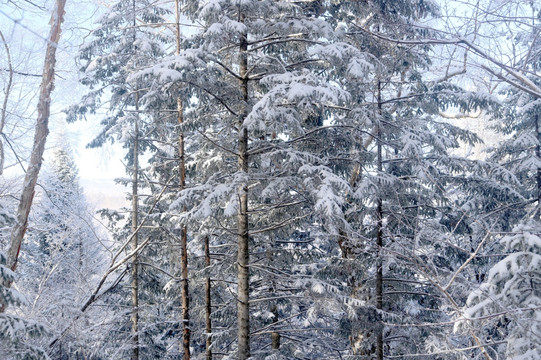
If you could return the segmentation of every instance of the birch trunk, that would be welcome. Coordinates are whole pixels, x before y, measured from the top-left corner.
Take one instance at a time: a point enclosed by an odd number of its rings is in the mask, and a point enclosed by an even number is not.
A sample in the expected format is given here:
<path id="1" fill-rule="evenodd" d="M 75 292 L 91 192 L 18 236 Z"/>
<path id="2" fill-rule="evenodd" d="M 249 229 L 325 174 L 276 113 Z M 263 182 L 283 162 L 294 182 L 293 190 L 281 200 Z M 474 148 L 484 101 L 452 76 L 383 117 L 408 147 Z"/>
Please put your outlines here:
<path id="1" fill-rule="evenodd" d="M 239 201 L 237 227 L 238 225 L 238 252 L 237 256 L 238 276 L 238 341 L 238 359 L 245 360 L 250 357 L 249 314 L 249 245 L 248 202 L 248 184 L 244 183 L 239 189 L 238 194 Z M 248 80 L 247 76 L 248 66 L 247 51 L 248 47 L 247 34 L 243 33 L 240 38 L 239 57 L 240 55 L 239 69 L 240 81 L 240 89 L 243 97 L 244 107 L 238 123 L 238 170 L 245 173 L 248 173 L 248 133 L 243 124 L 248 112 Z M 241 12 L 240 17 L 240 22 L 244 23 L 245 17 Z"/>
<path id="2" fill-rule="evenodd" d="M 11 232 L 6 266 L 15 272 L 23 238 L 27 229 L 28 219 L 34 196 L 35 188 L 42 163 L 46 140 L 49 132 L 48 124 L 50 113 L 51 95 L 54 88 L 54 76 L 56 60 L 56 51 L 61 32 L 61 23 L 63 22 L 64 10 L 66 0 L 56 0 L 56 8 L 51 19 L 51 28 L 49 34 L 38 103 L 38 116 L 36 122 L 35 132 L 30 162 L 27 169 L 24 180 L 23 188 L 16 216 L 16 223 Z M 0 304 L 0 312 L 4 312 L 5 306 Z M 10 287 L 12 283 L 8 283 L 3 286 Z"/>

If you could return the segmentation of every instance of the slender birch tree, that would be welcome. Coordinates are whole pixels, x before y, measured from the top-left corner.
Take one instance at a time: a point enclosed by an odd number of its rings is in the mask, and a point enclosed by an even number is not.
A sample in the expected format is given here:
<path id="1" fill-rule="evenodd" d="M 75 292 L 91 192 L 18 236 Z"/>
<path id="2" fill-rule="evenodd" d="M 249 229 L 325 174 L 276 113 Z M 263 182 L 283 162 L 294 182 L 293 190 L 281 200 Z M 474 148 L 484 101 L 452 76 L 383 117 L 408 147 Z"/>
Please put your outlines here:
<path id="1" fill-rule="evenodd" d="M 26 173 L 16 218 L 16 222 L 12 230 L 10 240 L 7 259 L 7 267 L 13 271 L 15 271 L 20 253 L 22 242 L 27 229 L 28 219 L 32 205 L 35 189 L 42 163 L 46 140 L 49 133 L 49 121 L 51 101 L 51 95 L 54 88 L 56 57 L 56 52 L 60 38 L 61 30 L 64 14 L 65 0 L 57 0 L 55 9 L 51 17 L 51 27 L 47 41 L 47 46 L 43 69 L 42 82 L 40 88 L 40 93 L 38 101 L 38 117 L 37 117 L 32 151 L 30 161 Z M 5 311 L 5 304 L 0 305 L 0 312 Z M 12 283 L 8 281 L 3 285 L 9 288 Z"/>

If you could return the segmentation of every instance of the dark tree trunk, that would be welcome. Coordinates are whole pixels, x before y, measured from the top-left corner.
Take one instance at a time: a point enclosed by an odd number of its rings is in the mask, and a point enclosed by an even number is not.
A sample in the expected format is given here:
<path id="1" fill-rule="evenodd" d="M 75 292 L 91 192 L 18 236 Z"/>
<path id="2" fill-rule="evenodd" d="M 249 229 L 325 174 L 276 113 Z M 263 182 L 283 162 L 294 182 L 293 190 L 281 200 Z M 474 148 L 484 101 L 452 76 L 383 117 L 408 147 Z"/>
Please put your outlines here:
<path id="1" fill-rule="evenodd" d="M 191 334 L 189 316 L 189 293 L 188 270 L 187 235 L 187 227 L 183 223 L 181 230 L 181 268 L 182 284 L 181 289 L 182 319 L 183 328 L 182 337 L 182 345 L 183 360 L 190 360 L 190 340 Z M 179 191 L 185 190 L 186 185 L 185 147 L 184 142 L 184 133 L 180 128 L 178 140 L 179 164 L 180 181 L 179 182 Z M 180 55 L 180 43 L 181 39 L 180 28 L 180 5 L 179 0 L 175 0 L 176 26 L 176 54 Z M 183 121 L 183 104 L 180 95 L 177 99 L 177 107 L 178 125 L 182 127 Z"/>
<path id="2" fill-rule="evenodd" d="M 133 151 L 133 166 L 132 189 L 132 209 L 131 228 L 133 236 L 132 238 L 131 245 L 132 251 L 138 248 L 138 164 L 139 138 L 138 119 L 136 118 L 134 128 Z M 132 311 L 131 319 L 132 327 L 132 342 L 133 340 L 132 360 L 139 360 L 139 337 L 138 333 L 139 311 L 139 302 L 138 263 L 138 255 L 137 253 L 132 257 L 131 268 L 131 289 Z M 139 96 L 136 92 L 135 108 L 136 106 L 136 114 L 138 114 L 138 106 Z"/>
<path id="3" fill-rule="evenodd" d="M 183 223 L 181 230 L 181 270 L 182 282 L 181 293 L 183 333 L 182 346 L 183 350 L 183 360 L 190 360 L 190 338 L 191 334 L 189 318 L 189 293 L 188 270 L 187 236 L 187 228 Z M 178 143 L 180 159 L 179 167 L 180 173 L 180 189 L 181 191 L 185 189 L 185 179 L 186 173 L 185 164 L 184 135 L 182 130 L 179 135 Z M 182 102 L 180 98 L 177 99 L 178 109 L 178 122 L 180 126 L 183 123 L 182 108 Z"/>
<path id="4" fill-rule="evenodd" d="M 212 352 L 211 348 L 212 342 L 212 333 L 211 312 L 212 308 L 211 297 L 211 281 L 209 274 L 206 279 L 205 288 L 205 309 L 206 331 L 207 336 L 206 341 L 206 360 L 212 360 Z M 205 236 L 204 242 L 205 259 L 205 263 L 208 270 L 210 270 L 211 262 L 210 254 L 209 237 Z"/>
<path id="5" fill-rule="evenodd" d="M 379 311 L 378 318 L 379 320 L 381 316 L 381 311 L 383 308 L 383 208 L 381 195 L 379 195 L 377 201 L 377 252 L 378 250 L 376 265 L 376 307 Z M 376 335 L 376 352 L 378 360 L 383 360 L 383 323 L 381 319 L 377 325 Z M 378 173 L 381 174 L 383 170 L 382 163 L 381 127 L 378 123 L 377 132 L 377 136 L 376 140 L 377 144 L 377 163 Z M 379 115 L 381 115 L 382 106 L 381 91 L 381 83 L 378 81 L 378 107 Z"/>

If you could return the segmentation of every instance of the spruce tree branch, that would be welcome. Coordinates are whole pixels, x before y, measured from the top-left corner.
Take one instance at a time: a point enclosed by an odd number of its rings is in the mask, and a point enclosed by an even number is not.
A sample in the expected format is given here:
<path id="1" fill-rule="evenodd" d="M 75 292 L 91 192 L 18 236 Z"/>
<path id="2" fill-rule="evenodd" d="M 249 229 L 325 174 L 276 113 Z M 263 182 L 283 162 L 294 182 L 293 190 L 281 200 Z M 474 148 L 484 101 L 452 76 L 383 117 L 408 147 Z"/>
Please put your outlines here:
<path id="1" fill-rule="evenodd" d="M 355 130 L 359 130 L 355 126 L 349 125 L 329 125 L 325 126 L 321 126 L 306 132 L 302 135 L 298 136 L 299 137 L 284 142 L 284 144 L 293 144 L 306 139 L 313 134 L 318 132 L 327 130 L 332 129 L 339 129 L 341 128 Z M 253 156 L 261 154 L 278 148 L 280 144 L 270 144 L 270 145 L 258 148 L 253 149 L 247 153 L 249 156 Z"/>
<path id="2" fill-rule="evenodd" d="M 147 266 L 159 271 L 167 276 L 172 279 L 179 280 L 183 280 L 173 275 L 159 267 L 149 263 L 141 261 L 139 261 L 138 264 L 140 265 Z"/>
<path id="3" fill-rule="evenodd" d="M 150 216 L 160 200 L 167 189 L 174 176 L 171 176 L 163 187 L 161 191 L 155 200 L 147 213 L 138 226 L 127 239 L 112 258 L 110 267 L 113 267 L 116 262 L 116 260 L 124 250 L 130 243 L 134 236 L 138 235 L 137 234 L 144 225 L 146 221 Z M 126 259 L 121 260 L 125 261 Z"/>
<path id="4" fill-rule="evenodd" d="M 429 353 L 409 354 L 405 354 L 397 356 L 391 355 L 386 355 L 386 358 L 391 359 L 419 358 L 424 358 L 437 355 L 452 354 L 479 349 L 486 355 L 485 347 L 501 344 L 507 343 L 507 340 L 503 340 L 499 341 L 487 343 L 479 343 L 478 345 L 468 346 L 470 347 L 455 348 L 447 350 L 443 350 Z"/>
<path id="5" fill-rule="evenodd" d="M 305 299 L 305 296 L 301 295 L 292 295 L 288 294 L 288 295 L 279 296 L 260 298 L 250 299 L 249 302 L 249 304 L 257 303 L 262 302 L 274 300 L 289 299 L 297 298 L 300 299 Z"/>
<path id="6" fill-rule="evenodd" d="M 269 334 L 275 332 L 280 332 L 278 333 L 285 332 L 307 332 L 316 331 L 333 330 L 337 330 L 334 328 L 321 328 L 316 327 L 312 328 L 300 328 L 280 329 L 276 329 L 265 331 L 258 332 L 253 334 L 255 336 L 265 334 Z"/>
<path id="7" fill-rule="evenodd" d="M 297 38 L 304 35 L 306 35 L 302 33 L 299 33 L 295 34 L 290 34 L 283 36 L 271 36 L 257 40 L 248 41 L 247 44 L 250 45 L 259 44 L 263 42 L 267 42 L 286 39 Z"/>
<path id="8" fill-rule="evenodd" d="M 473 113 L 461 113 L 450 114 L 440 111 L 439 114 L 442 118 L 451 119 L 456 119 L 473 118 L 477 118 L 481 115 L 482 111 L 478 110 L 477 112 Z"/>
<path id="9" fill-rule="evenodd" d="M 306 200 L 300 200 L 302 201 L 284 202 L 270 206 L 255 207 L 248 211 L 249 213 L 253 213 L 268 212 L 272 210 L 288 207 L 296 205 L 299 205 L 306 202 Z"/>
<path id="10" fill-rule="evenodd" d="M 524 201 L 514 203 L 507 205 L 502 206 L 480 217 L 480 219 L 484 219 L 492 217 L 495 214 L 499 212 L 504 211 L 510 208 L 512 208 L 516 206 L 523 206 L 534 203 L 538 201 L 537 197 L 536 199 L 532 199 Z"/>
<path id="11" fill-rule="evenodd" d="M 260 49 L 266 47 L 278 44 L 292 42 L 304 42 L 313 45 L 323 45 L 324 43 L 320 41 L 306 39 L 300 38 L 289 38 L 291 39 L 286 39 L 278 40 L 252 47 L 246 51 L 250 52 L 255 51 Z"/>
<path id="12" fill-rule="evenodd" d="M 272 328 L 278 324 L 282 323 L 299 316 L 307 312 L 309 310 L 304 310 L 287 317 L 274 322 L 269 325 L 251 332 L 250 335 L 254 336 L 262 332 Z"/>
<path id="13" fill-rule="evenodd" d="M 187 81 L 186 83 L 191 85 L 202 90 L 210 95 L 217 100 L 233 115 L 238 117 L 238 115 L 225 101 L 208 89 L 202 86 L 191 81 Z"/>
<path id="14" fill-rule="evenodd" d="M 266 232 L 271 230 L 275 230 L 281 228 L 290 224 L 296 221 L 310 216 L 314 214 L 311 211 L 310 213 L 296 217 L 282 221 L 282 222 L 269 226 L 269 227 L 256 230 L 253 230 L 249 231 L 249 235 L 253 235 Z"/>
<path id="15" fill-rule="evenodd" d="M 239 156 L 239 154 L 218 144 L 213 140 L 211 139 L 205 134 L 199 130 L 197 130 L 198 133 L 203 136 L 206 140 L 210 142 L 215 146 L 237 157 Z"/>
<path id="16" fill-rule="evenodd" d="M 432 277 L 425 261 L 417 256 L 418 255 L 411 251 L 406 252 L 407 255 L 392 251 L 386 247 L 385 251 L 390 252 L 395 254 L 395 256 L 402 257 L 411 262 L 412 260 L 416 264 L 416 268 L 421 274 L 425 278 L 434 286 L 438 289 L 449 302 L 452 307 L 456 312 L 462 316 L 464 315 L 464 311 L 462 309 L 451 295 L 447 289 L 442 286 L 438 280 Z M 475 334 L 473 330 L 469 330 L 469 334 L 473 339 L 476 344 L 476 347 L 480 349 L 483 355 L 486 360 L 492 360 L 486 349 L 486 345 L 483 345 L 479 337 Z M 487 236 L 492 233 L 489 231 L 487 231 Z M 469 258 L 467 261 L 468 262 L 472 261 Z M 458 269 L 455 274 L 459 272 Z M 481 242 L 485 241 L 486 238 Z"/>
<path id="17" fill-rule="evenodd" d="M 227 66 L 215 58 L 215 59 L 211 60 L 219 65 L 230 74 L 235 78 L 238 80 L 241 80 L 241 77 L 237 74 L 231 69 Z"/>

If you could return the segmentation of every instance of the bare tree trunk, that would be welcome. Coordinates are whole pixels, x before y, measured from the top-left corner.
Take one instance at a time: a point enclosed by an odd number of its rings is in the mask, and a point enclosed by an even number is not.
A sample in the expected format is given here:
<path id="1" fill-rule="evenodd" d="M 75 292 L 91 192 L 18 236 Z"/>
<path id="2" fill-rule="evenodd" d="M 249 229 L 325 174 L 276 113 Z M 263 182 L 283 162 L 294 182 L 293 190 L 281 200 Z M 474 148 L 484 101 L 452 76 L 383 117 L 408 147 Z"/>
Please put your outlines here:
<path id="1" fill-rule="evenodd" d="M 366 343 L 370 342 L 374 332 L 371 330 L 366 330 L 367 324 L 359 324 L 362 326 L 352 326 L 349 338 L 352 352 L 353 355 L 358 355 L 365 356 L 375 354 L 375 349 L 374 344 L 369 344 L 372 346 L 366 346 Z M 356 256 L 355 254 L 357 250 L 355 245 L 351 241 L 350 236 L 345 230 L 339 229 L 338 243 L 343 259 L 347 259 L 350 261 L 355 261 Z M 360 299 L 362 295 L 363 285 L 362 281 L 353 272 L 348 280 L 348 284 L 351 289 L 350 296 L 355 299 Z M 353 192 L 362 177 L 362 170 L 365 159 L 360 158 L 356 163 L 350 175 L 349 183 Z M 361 149 L 366 150 L 378 136 L 378 126 L 375 125 L 367 139 L 364 142 L 361 138 Z"/>
<path id="2" fill-rule="evenodd" d="M 134 129 L 133 158 L 132 198 L 132 224 L 131 224 L 133 236 L 131 245 L 132 251 L 138 247 L 138 171 L 139 134 L 138 121 L 138 113 L 139 109 L 138 105 L 139 99 L 139 95 L 137 92 L 135 105 L 136 109 L 136 117 Z M 139 299 L 138 292 L 139 288 L 138 277 L 138 255 L 137 253 L 132 257 L 131 280 L 132 314 L 131 316 L 133 341 L 132 360 L 139 360 L 139 337 L 138 333 L 139 311 Z"/>
<path id="3" fill-rule="evenodd" d="M 189 318 L 189 294 L 188 271 L 187 237 L 187 228 L 183 223 L 181 230 L 181 267 L 182 285 L 181 289 L 182 307 L 183 335 L 182 346 L 184 355 L 183 360 L 190 360 L 190 336 L 191 334 Z M 180 162 L 179 166 L 180 170 L 180 190 L 185 189 L 185 177 L 186 173 L 185 164 L 184 141 L 184 136 L 181 130 L 179 135 L 178 146 L 179 146 Z M 180 98 L 177 99 L 178 109 L 178 120 L 179 124 L 183 124 L 182 111 L 182 103 Z"/>
<path id="4" fill-rule="evenodd" d="M 43 70 L 43 74 L 38 103 L 38 114 L 35 131 L 33 146 L 29 165 L 25 175 L 24 185 L 19 204 L 16 217 L 16 223 L 11 233 L 10 240 L 10 245 L 8 250 L 7 267 L 15 272 L 23 238 L 27 229 L 28 219 L 32 204 L 36 185 L 39 173 L 42 163 L 46 140 L 49 132 L 48 125 L 50 112 L 51 94 L 54 88 L 54 75 L 56 60 L 56 51 L 61 32 L 61 23 L 63 22 L 64 10 L 66 0 L 56 0 L 56 9 L 51 19 L 51 24 Z M 5 306 L 0 304 L 0 312 L 5 311 Z M 12 283 L 8 283 L 3 286 L 10 287 Z"/>
<path id="5" fill-rule="evenodd" d="M 183 223 L 181 231 L 181 270 L 182 282 L 181 293 L 183 333 L 182 344 L 183 360 L 190 360 L 190 338 L 191 334 L 189 318 L 189 293 L 188 270 L 187 237 L 187 227 Z M 184 140 L 184 134 L 182 129 L 180 129 L 178 140 L 179 164 L 180 181 L 179 184 L 179 191 L 185 190 L 186 185 L 185 149 Z M 180 42 L 181 38 L 180 29 L 180 7 L 179 0 L 175 0 L 176 20 L 176 54 L 180 55 Z M 180 127 L 183 123 L 183 107 L 182 100 L 179 95 L 177 100 L 178 123 Z"/>
<path id="6" fill-rule="evenodd" d="M 541 128 L 539 125 L 539 115 L 535 115 L 535 135 L 537 138 L 538 143 L 535 148 L 535 154 L 539 160 L 540 158 L 541 160 Z M 538 167 L 537 170 L 536 180 L 537 182 L 537 213 L 541 215 L 541 168 Z"/>
<path id="7" fill-rule="evenodd" d="M 240 187 L 238 196 L 239 200 L 238 215 L 238 252 L 237 256 L 238 272 L 238 357 L 241 360 L 247 360 L 250 356 L 249 313 L 249 241 L 248 206 L 248 184 L 245 183 Z M 238 123 L 239 134 L 238 135 L 238 167 L 240 171 L 248 173 L 248 133 L 243 123 L 248 111 L 248 80 L 247 76 L 248 66 L 247 51 L 248 47 L 247 34 L 243 33 L 240 38 L 240 46 L 239 51 L 240 61 L 239 65 L 240 87 L 244 103 L 244 109 Z M 245 16 L 241 12 L 240 17 L 240 22 L 244 22 Z"/>
<path id="8" fill-rule="evenodd" d="M 134 252 L 138 247 L 139 236 L 138 231 L 139 227 L 138 220 L 139 213 L 138 208 L 138 177 L 139 131 L 138 123 L 139 119 L 139 92 L 135 91 L 135 117 L 133 147 L 133 167 L 132 190 L 132 236 L 131 247 Z M 131 267 L 131 281 L 132 313 L 131 317 L 132 327 L 132 338 L 133 346 L 131 360 L 138 360 L 140 355 L 139 332 L 139 306 L 138 257 L 139 253 L 135 253 L 132 259 Z M 136 0 L 133 0 L 132 4 L 133 18 L 133 45 L 136 41 L 137 18 L 136 17 Z"/>
<path id="9" fill-rule="evenodd" d="M 6 55 L 8 64 L 9 77 L 7 85 L 5 88 L 5 92 L 1 114 L 0 123 L 0 136 L 3 132 L 3 130 L 6 120 L 7 108 L 10 92 L 12 86 L 13 76 L 13 71 L 12 64 L 9 47 L 6 41 L 2 32 L 0 30 L 0 37 L 4 43 L 4 47 L 6 51 Z M 0 137 L 0 175 L 4 174 L 3 173 L 4 161 L 5 156 L 3 143 Z"/>
<path id="10" fill-rule="evenodd" d="M 367 330 L 363 327 L 352 327 L 349 339 L 353 355 L 370 356 L 376 355 L 378 360 L 382 359 L 383 355 L 383 329 L 380 323 L 374 332 L 373 328 Z M 377 258 L 376 263 L 376 308 L 380 311 L 383 307 L 383 273 L 382 268 L 383 224 L 383 217 L 382 200 L 379 196 L 376 203 L 376 216 L 378 220 L 376 231 Z M 378 171 L 382 173 L 382 156 L 381 133 L 380 124 L 374 126 L 370 135 L 364 142 L 361 139 L 362 149 L 367 149 L 375 139 L 377 143 L 376 148 L 377 153 L 376 159 Z M 342 254 L 342 258 L 353 260 L 355 257 L 355 249 L 350 242 L 350 238 L 346 231 L 340 230 L 339 232 L 338 243 Z M 355 299 L 359 299 L 362 292 L 363 284 L 359 282 L 356 276 L 353 273 L 348 284 L 351 288 L 351 292 L 350 296 Z M 355 166 L 350 176 L 349 184 L 353 190 L 361 177 L 362 165 L 362 161 L 359 161 Z M 378 83 L 378 94 L 377 92 L 379 114 L 381 114 L 382 101 L 381 96 L 381 83 Z M 375 345 L 372 339 L 375 331 L 376 338 Z M 367 341 L 370 346 L 367 346 Z"/>
<path id="11" fill-rule="evenodd" d="M 205 292 L 205 309 L 206 331 L 207 336 L 206 341 L 206 360 L 212 360 L 212 352 L 211 348 L 212 342 L 212 332 L 211 313 L 212 309 L 211 296 L 211 280 L 210 275 L 206 277 Z M 207 269 L 210 269 L 211 263 L 210 253 L 209 238 L 208 236 L 205 236 L 204 243 L 205 258 L 205 262 Z"/>
<path id="12" fill-rule="evenodd" d="M 377 252 L 378 250 L 376 265 L 376 308 L 379 310 L 378 319 L 380 318 L 383 307 L 383 230 L 383 218 L 382 199 L 380 194 L 377 200 Z M 376 352 L 378 360 L 383 360 L 383 325 L 382 321 L 378 321 L 376 333 L 377 334 L 376 341 Z M 382 161 L 381 127 L 378 123 L 377 130 L 377 163 L 378 173 L 381 174 L 383 170 Z M 381 82 L 378 82 L 378 106 L 379 114 L 381 115 L 382 106 L 381 91 Z"/>

